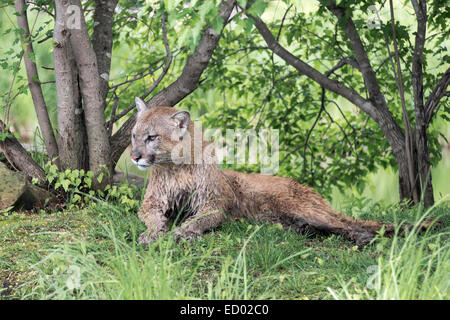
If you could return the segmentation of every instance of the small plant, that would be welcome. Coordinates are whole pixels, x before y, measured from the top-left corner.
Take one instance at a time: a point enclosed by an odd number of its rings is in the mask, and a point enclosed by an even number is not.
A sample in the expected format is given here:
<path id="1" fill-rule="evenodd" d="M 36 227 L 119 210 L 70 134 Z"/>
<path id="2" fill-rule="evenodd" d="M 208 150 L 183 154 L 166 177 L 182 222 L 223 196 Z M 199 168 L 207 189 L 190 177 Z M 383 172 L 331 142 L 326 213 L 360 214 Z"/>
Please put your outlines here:
<path id="1" fill-rule="evenodd" d="M 140 202 L 140 193 L 137 187 L 126 183 L 118 186 L 109 184 L 102 190 L 100 189 L 96 190 L 92 189 L 92 185 L 93 179 L 97 179 L 100 183 L 104 176 L 102 172 L 97 178 L 92 171 L 86 171 L 82 169 L 67 169 L 64 171 L 59 171 L 57 166 L 48 162 L 45 167 L 46 179 L 49 184 L 53 186 L 54 190 L 61 193 L 67 199 L 68 205 L 68 209 L 81 206 L 88 203 L 93 199 L 107 200 L 124 206 L 129 210 L 136 210 Z"/>
<path id="2" fill-rule="evenodd" d="M 137 210 L 139 206 L 140 200 L 136 198 L 139 193 L 138 187 L 125 183 L 118 186 L 114 185 L 113 186 L 107 185 L 105 189 L 107 193 L 106 200 L 114 201 L 119 204 L 124 206 L 129 210 Z"/>
<path id="3" fill-rule="evenodd" d="M 13 206 L 11 206 L 5 209 L 0 209 L 0 216 L 7 216 L 11 213 L 13 208 L 15 207 Z"/>
<path id="4" fill-rule="evenodd" d="M 92 181 L 94 175 L 92 171 L 79 170 L 77 169 L 73 170 L 67 169 L 62 172 L 58 170 L 57 166 L 48 162 L 45 167 L 46 179 L 49 184 L 53 186 L 54 190 L 63 194 L 68 200 L 69 208 L 89 202 L 89 198 L 83 195 L 87 194 L 91 196 L 96 196 L 95 191 L 91 189 Z"/>

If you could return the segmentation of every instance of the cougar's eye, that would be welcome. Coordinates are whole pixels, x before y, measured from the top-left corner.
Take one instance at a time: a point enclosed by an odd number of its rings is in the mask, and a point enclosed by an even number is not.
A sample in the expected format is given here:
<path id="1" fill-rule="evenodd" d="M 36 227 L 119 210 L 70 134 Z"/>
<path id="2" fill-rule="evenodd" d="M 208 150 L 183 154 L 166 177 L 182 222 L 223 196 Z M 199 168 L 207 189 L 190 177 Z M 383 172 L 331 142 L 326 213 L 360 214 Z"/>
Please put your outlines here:
<path id="1" fill-rule="evenodd" d="M 155 140 L 157 140 L 155 139 L 159 136 L 155 135 L 149 135 L 146 140 L 147 142 L 151 142 Z"/>

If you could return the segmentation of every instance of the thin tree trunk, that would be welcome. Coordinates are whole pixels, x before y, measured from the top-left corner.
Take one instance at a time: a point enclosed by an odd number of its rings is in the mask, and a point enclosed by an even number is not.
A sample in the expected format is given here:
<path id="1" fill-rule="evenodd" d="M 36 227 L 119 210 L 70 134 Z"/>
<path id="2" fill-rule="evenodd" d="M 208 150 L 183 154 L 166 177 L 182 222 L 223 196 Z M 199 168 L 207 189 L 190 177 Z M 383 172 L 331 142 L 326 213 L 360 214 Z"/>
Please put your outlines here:
<path id="1" fill-rule="evenodd" d="M 399 190 L 399 198 L 401 203 L 405 204 L 409 204 L 413 203 L 413 200 L 411 196 L 411 191 L 409 179 L 408 163 L 406 157 L 396 157 L 397 163 L 398 172 Z"/>
<path id="2" fill-rule="evenodd" d="M 21 37 L 21 44 L 25 47 L 24 58 L 29 87 L 37 116 L 49 159 L 55 161 L 54 163 L 59 166 L 58 151 L 58 147 L 49 117 L 46 104 L 43 95 L 36 66 L 34 54 L 28 22 L 25 0 L 15 0 L 15 10 L 17 14 L 17 20 L 19 28 L 23 30 L 23 34 Z"/>
<path id="3" fill-rule="evenodd" d="M 75 122 L 74 126 L 76 131 L 79 132 L 80 139 L 77 143 L 77 149 L 80 153 L 78 157 L 80 162 L 79 167 L 82 169 L 89 170 L 89 160 L 88 139 L 85 122 L 84 121 L 84 114 L 83 103 L 81 94 L 79 73 L 73 53 L 72 48 L 70 51 L 70 60 L 72 72 L 73 95 L 73 99 L 75 102 L 76 107 L 75 112 Z"/>
<path id="4" fill-rule="evenodd" d="M 393 39 L 397 70 L 396 73 L 396 80 L 401 100 L 403 119 L 404 124 L 405 128 L 405 148 L 408 167 L 408 173 L 410 186 L 412 193 L 411 195 L 413 199 L 415 206 L 420 202 L 420 197 L 418 192 L 416 186 L 418 182 L 416 179 L 417 171 L 414 169 L 418 168 L 414 165 L 413 152 L 412 139 L 413 139 L 411 131 L 410 124 L 406 107 L 403 86 L 402 74 L 396 37 L 396 31 L 394 15 L 394 10 L 392 0 L 388 1 L 390 6 L 391 22 L 393 33 Z"/>
<path id="5" fill-rule="evenodd" d="M 414 96 L 415 116 L 415 141 L 417 153 L 417 166 L 420 179 L 420 184 L 424 206 L 426 209 L 434 204 L 434 199 L 431 173 L 431 169 L 427 139 L 427 124 L 425 112 L 423 85 L 423 54 L 426 36 L 427 9 L 425 1 L 411 0 L 417 17 L 417 28 L 412 66 L 412 84 Z"/>

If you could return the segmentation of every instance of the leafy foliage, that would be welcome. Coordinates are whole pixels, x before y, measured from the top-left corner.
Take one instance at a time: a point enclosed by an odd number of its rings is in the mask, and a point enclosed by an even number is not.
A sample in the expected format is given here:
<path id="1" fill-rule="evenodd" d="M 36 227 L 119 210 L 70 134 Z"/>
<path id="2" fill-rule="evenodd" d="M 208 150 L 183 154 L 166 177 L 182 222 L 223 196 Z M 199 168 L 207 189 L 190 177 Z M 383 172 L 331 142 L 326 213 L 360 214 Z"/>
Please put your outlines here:
<path id="1" fill-rule="evenodd" d="M 323 107 L 321 88 L 311 80 L 301 76 L 268 49 L 250 19 L 238 9 L 227 25 L 206 71 L 203 75 L 200 87 L 176 107 L 189 110 L 194 117 L 202 120 L 205 128 L 278 129 L 280 134 L 280 167 L 277 175 L 289 176 L 317 188 L 322 194 L 329 195 L 333 186 L 344 187 L 353 183 L 362 191 L 366 174 L 380 167 L 397 166 L 392 152 L 380 129 L 372 119 L 332 92 L 326 92 Z M 160 1 L 124 0 L 119 2 L 113 25 L 113 50 L 109 92 L 105 112 L 106 120 L 122 112 L 158 78 L 167 60 L 162 30 L 161 15 L 166 15 L 168 44 L 174 58 L 168 73 L 152 96 L 178 78 L 207 25 L 217 28 L 222 21 L 216 17 L 220 1 L 187 1 L 170 0 Z M 253 2 L 249 13 L 261 17 L 270 27 L 273 35 L 291 52 L 324 74 L 331 69 L 342 59 L 352 57 L 353 50 L 342 28 L 342 22 L 323 6 L 328 2 L 277 1 L 273 2 L 259 0 Z M 354 22 L 375 71 L 379 85 L 397 122 L 401 123 L 400 99 L 386 45 L 392 45 L 392 29 L 387 1 L 378 0 L 362 1 L 346 0 L 339 3 L 349 8 L 346 13 Z M 425 99 L 450 62 L 448 50 L 450 27 L 445 21 L 450 9 L 443 0 L 433 0 L 428 5 L 429 22 L 423 63 Z M 16 99 L 27 92 L 27 81 L 21 65 L 23 50 L 19 44 L 20 31 L 10 22 L 14 17 L 12 8 L 6 6 L 2 11 L 1 28 L 2 36 L 11 40 L 8 49 L 1 49 L 0 68 L 15 79 L 10 90 L 1 90 L 0 105 L 19 111 L 21 107 Z M 399 45 L 409 119 L 414 124 L 412 88 L 410 67 L 414 45 L 415 18 L 411 2 L 395 3 L 397 40 Z M 29 6 L 30 26 L 39 11 L 39 19 L 31 35 L 38 52 L 35 58 L 40 66 L 51 67 L 51 41 L 35 44 L 51 35 L 53 19 L 48 13 L 53 13 L 53 1 L 41 1 Z M 441 102 L 439 117 L 434 117 L 429 129 L 428 142 L 433 165 L 441 159 L 439 140 L 441 127 L 434 125 L 437 119 L 450 119 L 450 106 L 447 96 Z M 348 64 L 331 73 L 330 78 L 338 80 L 367 98 L 361 73 Z M 56 102 L 54 83 L 44 85 L 44 93 L 54 123 Z M 88 29 L 92 33 L 95 2 L 83 1 Z M 375 6 L 381 18 L 380 28 L 370 28 L 368 21 L 376 17 L 370 6 Z M 46 69 L 40 70 L 42 82 L 54 81 L 53 73 Z M 259 171 L 257 166 L 233 166 L 236 170 Z M 249 1 L 238 0 L 239 6 L 245 7 Z M 1 87 L 9 88 L 9 82 Z"/>
<path id="2" fill-rule="evenodd" d="M 265 47 L 262 38 L 244 15 L 236 15 L 223 34 L 220 46 L 216 50 L 200 94 L 185 103 L 192 109 L 201 111 L 208 126 L 223 128 L 276 128 L 280 130 L 280 175 L 289 176 L 319 189 L 321 193 L 329 194 L 332 186 L 344 187 L 354 183 L 360 191 L 364 188 L 363 177 L 381 167 L 396 166 L 395 158 L 378 125 L 365 114 L 332 92 L 326 92 L 323 107 L 321 103 L 321 89 L 316 83 L 300 75 Z M 352 57 L 353 50 L 342 28 L 343 21 L 339 21 L 323 5 L 303 7 L 294 2 L 270 4 L 261 16 L 272 27 L 272 34 L 291 52 L 325 74 L 343 59 Z M 351 8 L 347 13 L 353 20 L 364 44 L 389 108 L 397 122 L 401 124 L 402 114 L 400 100 L 386 45 L 392 45 L 392 29 L 385 1 L 343 1 L 342 5 Z M 415 31 L 413 10 L 405 4 L 396 8 L 396 29 L 402 63 L 409 119 L 414 127 L 414 114 L 411 78 L 410 68 L 414 46 L 412 41 Z M 436 33 L 426 44 L 424 56 L 424 78 L 425 98 L 429 94 L 446 69 L 440 64 L 448 60 L 448 50 L 438 49 L 448 44 L 448 37 L 444 36 L 448 27 L 434 23 L 432 28 Z M 347 64 L 333 72 L 330 76 L 367 98 L 364 81 L 359 71 Z M 432 164 L 436 164 L 441 158 L 441 149 L 438 142 L 439 130 L 431 125 L 428 140 Z M 374 5 L 381 11 L 381 28 L 369 28 L 367 22 L 371 14 L 367 8 Z M 447 118 L 448 101 L 444 99 L 442 117 Z M 206 93 L 214 98 L 200 99 Z M 433 3 L 429 11 L 436 11 Z"/>
<path id="3" fill-rule="evenodd" d="M 78 170 L 78 169 L 73 170 L 67 169 L 63 172 L 58 171 L 57 166 L 48 162 L 45 167 L 46 179 L 49 184 L 58 192 L 64 195 L 67 200 L 67 205 L 69 209 L 82 207 L 88 203 L 95 202 L 97 198 L 119 204 L 131 211 L 135 211 L 139 207 L 140 201 L 140 192 L 136 186 L 126 183 L 118 185 L 107 185 L 104 190 L 93 190 L 92 185 L 93 179 L 101 180 L 103 176 L 94 177 L 93 171 Z M 35 179 L 33 183 L 39 183 Z"/>

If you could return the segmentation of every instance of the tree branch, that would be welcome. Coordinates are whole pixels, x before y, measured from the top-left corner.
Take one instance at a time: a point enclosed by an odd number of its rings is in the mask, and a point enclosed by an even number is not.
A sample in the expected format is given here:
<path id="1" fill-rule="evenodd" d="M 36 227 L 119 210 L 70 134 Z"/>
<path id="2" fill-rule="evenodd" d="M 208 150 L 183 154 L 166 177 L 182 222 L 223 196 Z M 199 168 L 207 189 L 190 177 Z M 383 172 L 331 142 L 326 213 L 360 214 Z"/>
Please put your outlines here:
<path id="1" fill-rule="evenodd" d="M 37 178 L 41 181 L 45 181 L 45 174 L 43 169 L 33 160 L 29 154 L 15 137 L 11 135 L 12 136 L 7 138 L 2 143 L 0 140 L 0 151 L 4 153 L 7 158 L 12 161 L 17 168 L 29 176 L 33 178 Z M 6 132 L 5 125 L 0 119 L 0 132 Z"/>
<path id="2" fill-rule="evenodd" d="M 332 2 L 326 6 L 328 10 L 332 12 L 339 20 L 344 19 L 344 29 L 349 39 L 355 54 L 356 61 L 357 61 L 365 83 L 365 85 L 368 90 L 370 98 L 374 101 L 376 106 L 383 106 L 387 107 L 384 97 L 381 92 L 375 73 L 371 65 L 363 44 L 354 24 L 352 19 L 345 14 L 346 10 Z"/>
<path id="3" fill-rule="evenodd" d="M 361 96 L 355 91 L 349 88 L 340 82 L 331 79 L 310 66 L 306 63 L 293 55 L 278 43 L 266 25 L 262 20 L 247 13 L 247 16 L 251 18 L 254 22 L 255 26 L 264 39 L 270 50 L 271 50 L 290 65 L 297 69 L 297 71 L 315 81 L 326 89 L 344 97 L 370 115 L 376 121 L 379 119 L 372 103 Z"/>
<path id="4" fill-rule="evenodd" d="M 110 120 L 107 124 L 108 131 L 108 135 L 110 136 L 112 135 L 113 125 L 114 121 L 113 120 L 115 117 L 116 110 L 118 105 L 119 99 L 119 98 L 114 90 L 114 98 L 113 107 L 112 107 Z"/>
<path id="5" fill-rule="evenodd" d="M 352 66 L 358 70 L 360 70 L 359 66 L 355 58 L 353 57 L 347 57 L 342 59 L 334 66 L 334 67 L 325 73 L 325 76 L 328 77 L 332 74 L 337 70 L 348 64 Z"/>
<path id="6" fill-rule="evenodd" d="M 32 5 L 38 9 L 40 11 L 42 11 L 46 13 L 52 17 L 55 18 L 54 14 L 44 7 L 45 5 L 34 3 L 36 2 L 31 1 L 27 1 L 27 3 Z"/>
<path id="7" fill-rule="evenodd" d="M 139 72 L 132 78 L 130 79 L 129 77 L 131 76 L 127 76 L 125 80 L 119 83 L 110 86 L 110 90 L 114 90 L 113 91 L 123 85 L 134 82 L 153 74 L 158 70 L 162 68 L 164 64 L 163 63 L 156 67 L 156 68 L 149 71 L 146 71 Z M 163 59 L 159 59 L 156 63 L 152 64 L 152 66 L 164 59 L 163 57 Z M 150 69 L 148 68 L 146 68 L 146 70 Z"/>
<path id="8" fill-rule="evenodd" d="M 426 125 L 428 126 L 433 116 L 433 113 L 437 113 L 439 107 L 439 103 L 443 96 L 448 96 L 448 91 L 446 94 L 446 90 L 450 83 L 450 68 L 448 68 L 433 90 L 428 97 L 425 104 L 425 113 Z"/>
<path id="9" fill-rule="evenodd" d="M 140 97 L 142 101 L 149 96 L 159 84 L 163 79 L 167 73 L 170 67 L 173 57 L 173 56 L 168 43 L 166 26 L 165 15 L 164 12 L 161 17 L 162 26 L 163 40 L 165 47 L 167 60 L 165 66 L 162 71 L 157 80 L 153 82 L 152 86 L 147 90 L 145 94 Z M 111 118 L 107 125 L 112 128 L 113 123 L 117 121 L 127 114 L 135 108 L 135 102 L 134 102 L 118 115 Z"/>
<path id="10" fill-rule="evenodd" d="M 278 42 L 281 34 L 282 29 L 284 25 L 285 20 L 289 11 L 293 6 L 293 4 L 291 4 L 286 10 L 282 18 L 281 22 L 276 38 L 276 39 Z"/>

